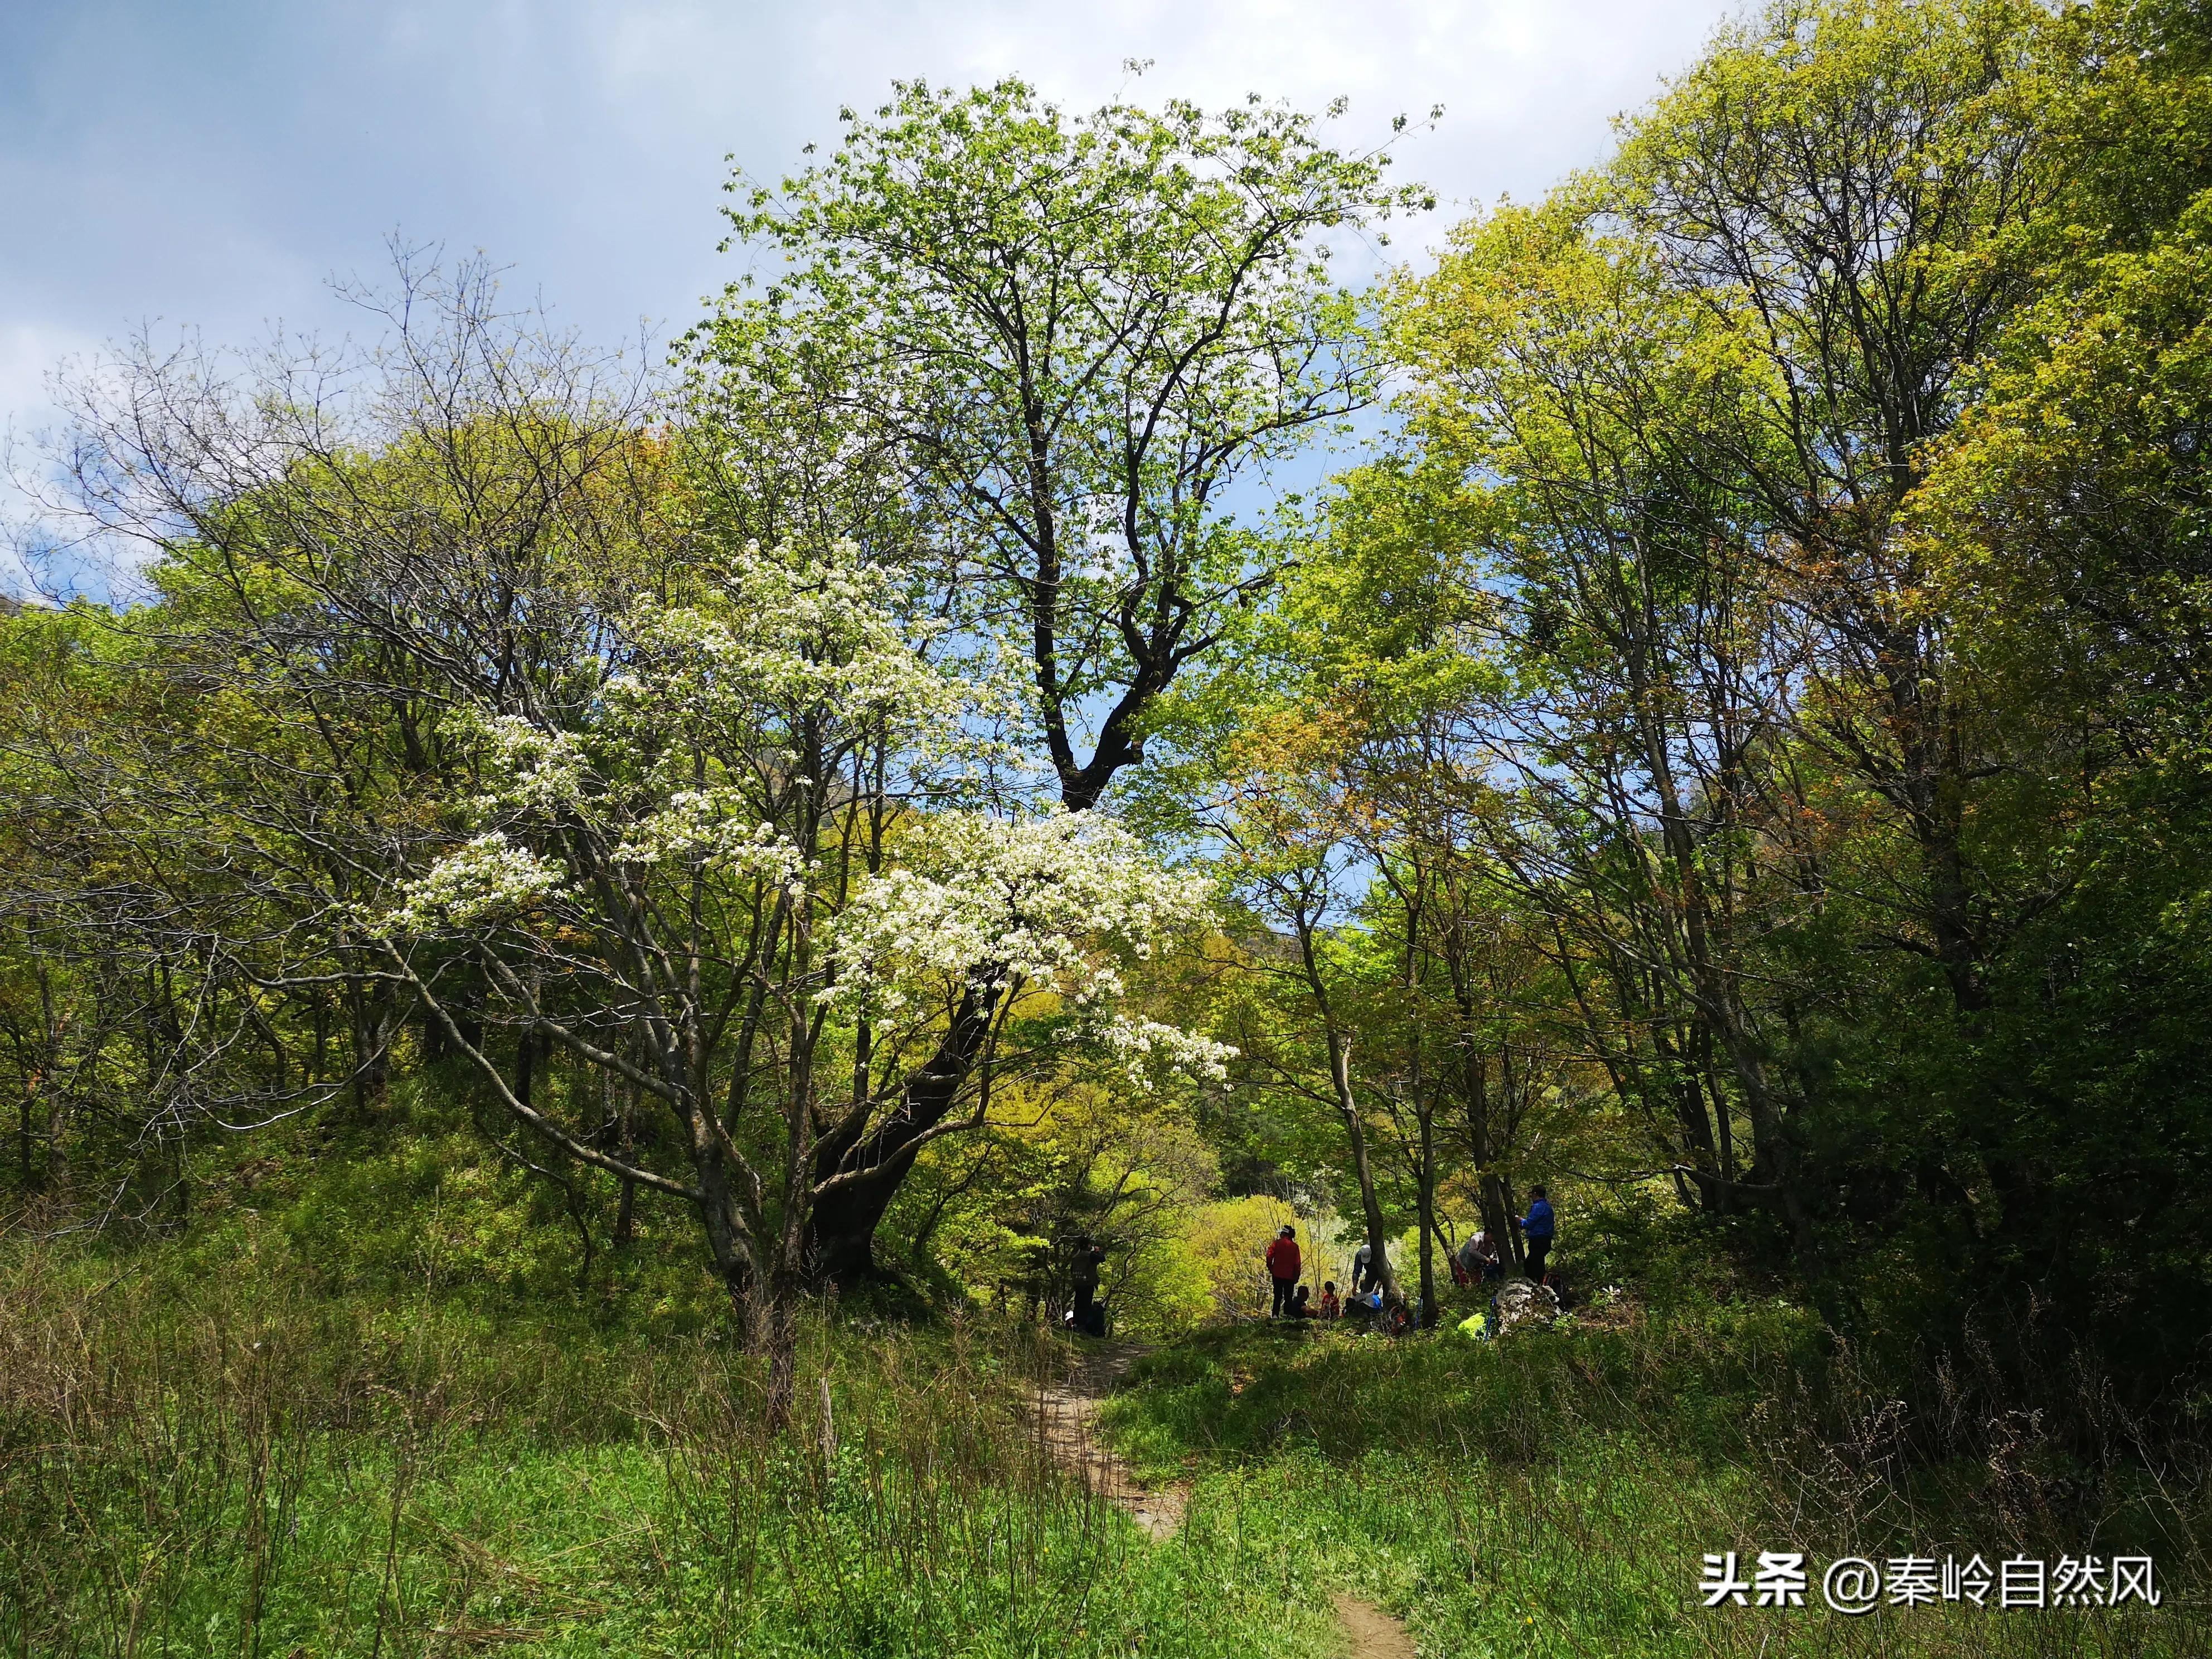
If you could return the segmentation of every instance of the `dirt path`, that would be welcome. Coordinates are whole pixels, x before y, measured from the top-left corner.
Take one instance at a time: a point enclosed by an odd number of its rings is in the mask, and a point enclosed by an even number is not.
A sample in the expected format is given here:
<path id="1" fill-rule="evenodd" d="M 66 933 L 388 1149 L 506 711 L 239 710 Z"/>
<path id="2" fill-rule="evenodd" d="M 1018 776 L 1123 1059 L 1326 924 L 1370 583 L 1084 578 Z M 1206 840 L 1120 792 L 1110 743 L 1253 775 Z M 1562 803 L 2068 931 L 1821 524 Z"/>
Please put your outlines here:
<path id="1" fill-rule="evenodd" d="M 1040 1429 L 1054 1459 L 1078 1474 L 1086 1488 L 1127 1511 L 1156 1542 L 1171 1536 L 1182 1523 L 1188 1488 L 1182 1482 L 1159 1488 L 1147 1488 L 1126 1462 L 1099 1443 L 1094 1429 L 1102 1401 L 1121 1380 L 1143 1350 L 1127 1344 L 1110 1344 L 1085 1354 L 1063 1383 L 1042 1390 L 1040 1401 Z"/>
<path id="2" fill-rule="evenodd" d="M 1340 1594 L 1332 1599 L 1348 1639 L 1347 1659 L 1417 1659 L 1416 1649 L 1407 1632 L 1397 1620 L 1370 1604 Z"/>
<path id="3" fill-rule="evenodd" d="M 1118 1386 L 1144 1350 L 1128 1344 L 1109 1344 L 1085 1353 L 1063 1382 L 1040 1391 L 1039 1430 L 1055 1460 L 1078 1474 L 1088 1489 L 1128 1512 L 1156 1542 L 1171 1537 L 1182 1523 L 1189 1492 L 1187 1482 L 1147 1488 L 1127 1463 L 1098 1441 L 1095 1425 L 1103 1400 Z M 1401 1623 L 1371 1604 L 1340 1595 L 1332 1600 L 1346 1638 L 1346 1659 L 1417 1659 L 1415 1647 Z"/>

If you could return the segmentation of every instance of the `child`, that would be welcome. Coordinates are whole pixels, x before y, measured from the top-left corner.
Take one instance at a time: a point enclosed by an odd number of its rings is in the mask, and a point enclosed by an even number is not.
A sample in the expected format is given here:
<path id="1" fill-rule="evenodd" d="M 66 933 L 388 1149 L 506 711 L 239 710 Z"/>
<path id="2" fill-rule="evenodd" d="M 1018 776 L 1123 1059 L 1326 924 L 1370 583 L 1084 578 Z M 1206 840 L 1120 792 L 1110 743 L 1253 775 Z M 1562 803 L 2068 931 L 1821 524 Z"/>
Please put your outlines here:
<path id="1" fill-rule="evenodd" d="M 1334 1281 L 1325 1281 L 1322 1295 L 1318 1304 L 1319 1318 L 1333 1322 L 1340 1316 L 1341 1306 Z"/>

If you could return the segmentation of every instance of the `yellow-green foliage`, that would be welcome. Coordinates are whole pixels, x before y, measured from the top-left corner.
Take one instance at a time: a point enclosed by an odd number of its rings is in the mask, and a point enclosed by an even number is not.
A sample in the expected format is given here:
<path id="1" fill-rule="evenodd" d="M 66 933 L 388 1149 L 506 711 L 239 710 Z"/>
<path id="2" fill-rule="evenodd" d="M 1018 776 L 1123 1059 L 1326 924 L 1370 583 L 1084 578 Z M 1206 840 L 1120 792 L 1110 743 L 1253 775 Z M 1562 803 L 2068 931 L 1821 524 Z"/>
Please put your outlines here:
<path id="1" fill-rule="evenodd" d="M 1184 1237 L 1176 1236 L 1155 1241 L 1136 1254 L 1129 1285 L 1115 1313 L 1115 1334 L 1142 1340 L 1158 1340 L 1186 1332 L 1212 1316 L 1216 1309 L 1211 1280 L 1189 1253 Z"/>
<path id="2" fill-rule="evenodd" d="M 1305 1221 L 1287 1201 L 1267 1196 L 1253 1196 L 1209 1204 L 1193 1212 L 1182 1247 L 1191 1267 L 1194 1283 L 1204 1285 L 1210 1311 L 1219 1316 L 1265 1313 L 1270 1297 L 1262 1253 L 1282 1224 L 1298 1226 L 1303 1247 L 1307 1243 Z"/>
<path id="3" fill-rule="evenodd" d="M 1170 1093 L 1139 1094 L 1097 1082 L 1054 1079 L 1005 1091 L 992 1130 L 925 1155 L 891 1235 L 923 1230 L 927 1256 L 973 1300 L 992 1306 L 1018 1306 L 1066 1289 L 1051 1270 L 1054 1251 L 1080 1234 L 1095 1237 L 1109 1251 L 1102 1284 L 1118 1334 L 1154 1338 L 1186 1329 L 1212 1308 L 1182 1247 L 1188 1218 L 1218 1182 L 1216 1158 L 1192 1121 L 1188 1101 Z"/>

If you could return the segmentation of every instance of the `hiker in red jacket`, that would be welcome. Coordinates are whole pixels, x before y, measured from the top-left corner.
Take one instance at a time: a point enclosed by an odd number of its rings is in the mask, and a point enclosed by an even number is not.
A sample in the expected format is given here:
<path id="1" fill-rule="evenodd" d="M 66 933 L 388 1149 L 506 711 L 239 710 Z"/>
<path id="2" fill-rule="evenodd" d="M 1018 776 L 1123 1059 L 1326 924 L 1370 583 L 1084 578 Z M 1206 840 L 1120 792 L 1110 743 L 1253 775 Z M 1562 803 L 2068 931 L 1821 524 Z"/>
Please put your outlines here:
<path id="1" fill-rule="evenodd" d="M 1270 1318 L 1288 1315 L 1293 1307 L 1294 1291 L 1302 1273 L 1302 1256 L 1292 1227 L 1285 1224 L 1265 1252 L 1265 1261 L 1273 1282 L 1273 1296 Z"/>

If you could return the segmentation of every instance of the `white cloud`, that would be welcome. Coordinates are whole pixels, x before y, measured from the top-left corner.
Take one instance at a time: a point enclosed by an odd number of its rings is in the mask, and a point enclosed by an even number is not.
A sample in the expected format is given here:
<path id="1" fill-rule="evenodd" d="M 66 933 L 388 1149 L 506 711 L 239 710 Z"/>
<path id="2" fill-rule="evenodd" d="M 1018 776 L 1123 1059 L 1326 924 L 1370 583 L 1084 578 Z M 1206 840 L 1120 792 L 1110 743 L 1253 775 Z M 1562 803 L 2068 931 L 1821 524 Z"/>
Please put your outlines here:
<path id="1" fill-rule="evenodd" d="M 40 434 L 58 422 L 59 412 L 52 404 L 47 378 L 62 362 L 87 356 L 98 343 L 91 337 L 69 328 L 28 320 L 0 320 L 0 593 L 22 596 L 36 586 L 14 547 L 17 530 L 32 518 L 32 503 L 16 484 L 16 477 L 25 469 L 36 466 Z"/>
<path id="2" fill-rule="evenodd" d="M 65 9 L 0 9 L 0 194 L 19 205 L 0 256 L 0 416 L 35 408 L 46 355 L 125 331 L 149 316 L 204 325 L 211 339 L 252 339 L 270 322 L 346 324 L 316 285 L 323 274 L 374 269 L 386 232 L 489 250 L 586 331 L 613 337 L 645 314 L 680 327 L 737 267 L 715 253 L 726 151 L 755 173 L 780 176 L 809 140 L 835 140 L 838 105 L 872 106 L 896 76 L 957 83 L 1018 71 L 1071 106 L 1176 94 L 1217 105 L 1255 91 L 1313 106 L 1348 95 L 1344 143 L 1378 140 L 1393 114 L 1448 106 L 1438 132 L 1407 135 L 1400 167 L 1462 207 L 1509 191 L 1524 198 L 1604 152 L 1610 116 L 1641 103 L 1694 54 L 1724 9 L 1718 0 L 1387 0 L 1354 6 L 1308 0 L 834 0 L 811 5 L 704 0 L 410 0 L 379 9 L 267 8 L 233 0 L 178 9 L 151 0 L 82 0 Z M 1156 61 L 1133 88 L 1121 65 L 1130 57 Z"/>
<path id="3" fill-rule="evenodd" d="M 70 327 L 27 318 L 0 319 L 0 407 L 35 420 L 51 412 L 47 378 L 63 361 L 88 355 L 98 343 L 94 337 Z"/>

